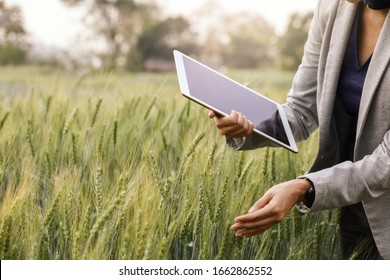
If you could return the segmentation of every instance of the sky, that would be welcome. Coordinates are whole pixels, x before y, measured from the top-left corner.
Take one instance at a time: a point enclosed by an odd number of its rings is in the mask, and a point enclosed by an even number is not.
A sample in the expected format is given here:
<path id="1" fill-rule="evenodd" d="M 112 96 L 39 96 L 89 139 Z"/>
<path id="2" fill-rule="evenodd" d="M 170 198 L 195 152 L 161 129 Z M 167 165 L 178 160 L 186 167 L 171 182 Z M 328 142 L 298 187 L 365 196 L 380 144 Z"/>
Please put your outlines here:
<path id="1" fill-rule="evenodd" d="M 33 41 L 48 46 L 66 48 L 75 44 L 85 31 L 84 27 L 81 21 L 84 11 L 80 8 L 67 8 L 58 0 L 5 0 L 5 4 L 18 4 L 22 9 L 26 28 L 31 35 Z M 314 9 L 317 0 L 213 0 L 217 3 L 221 13 L 235 13 L 241 11 L 254 13 L 258 13 L 275 26 L 276 31 L 281 33 L 284 29 L 292 12 L 306 12 Z M 171 15 L 198 16 L 201 8 L 211 0 L 155 0 L 163 9 L 165 15 Z"/>

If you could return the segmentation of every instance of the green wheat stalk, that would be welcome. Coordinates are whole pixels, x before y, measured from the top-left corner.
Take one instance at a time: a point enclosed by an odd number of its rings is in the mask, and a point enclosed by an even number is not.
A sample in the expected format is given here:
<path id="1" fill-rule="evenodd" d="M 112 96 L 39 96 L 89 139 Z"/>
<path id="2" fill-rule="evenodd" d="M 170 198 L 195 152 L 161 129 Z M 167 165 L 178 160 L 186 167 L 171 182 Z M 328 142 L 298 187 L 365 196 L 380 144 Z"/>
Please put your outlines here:
<path id="1" fill-rule="evenodd" d="M 146 120 L 148 117 L 152 109 L 155 104 L 156 100 L 156 96 L 154 96 L 147 109 L 145 112 L 144 117 L 143 115 L 143 120 Z"/>
<path id="2" fill-rule="evenodd" d="M 48 114 L 51 106 L 52 100 L 52 95 L 49 95 L 46 101 L 45 108 L 45 115 L 44 119 L 46 120 Z"/>
<path id="3" fill-rule="evenodd" d="M 118 121 L 116 118 L 114 122 L 113 135 L 113 142 L 115 148 L 117 144 L 118 134 Z"/>
<path id="4" fill-rule="evenodd" d="M 242 151 L 239 155 L 239 159 L 237 163 L 237 165 L 235 169 L 236 171 L 233 182 L 233 186 L 238 187 L 237 184 L 241 175 L 242 172 L 245 159 L 245 153 L 243 152 Z"/>
<path id="5" fill-rule="evenodd" d="M 221 220 L 225 201 L 226 200 L 227 188 L 228 183 L 229 179 L 228 177 L 225 177 L 224 183 L 222 189 L 222 193 L 220 198 L 219 201 L 215 215 L 214 222 L 216 223 Z"/>
<path id="6" fill-rule="evenodd" d="M 193 209 L 187 217 L 181 230 L 180 235 L 180 241 L 185 244 L 192 240 L 193 236 L 193 224 L 194 212 Z"/>
<path id="7" fill-rule="evenodd" d="M 103 229 L 103 227 L 116 210 L 119 206 L 120 207 L 123 201 L 125 196 L 125 192 L 124 191 L 107 207 L 106 211 L 101 214 L 95 223 L 91 230 L 89 234 L 88 240 L 87 240 L 84 252 L 82 259 L 85 259 L 85 257 L 92 241 L 95 237 L 97 233 Z"/>
<path id="8" fill-rule="evenodd" d="M 105 134 L 106 126 L 104 123 L 101 134 L 99 141 L 98 148 L 98 154 L 99 154 L 101 159 L 105 158 L 104 157 L 104 148 Z"/>
<path id="9" fill-rule="evenodd" d="M 274 184 L 276 181 L 276 152 L 277 151 L 273 150 L 271 156 L 271 184 Z"/>
<path id="10" fill-rule="evenodd" d="M 66 135 L 69 131 L 70 127 L 73 123 L 76 118 L 78 110 L 78 108 L 74 108 L 72 112 L 72 113 L 68 119 L 65 123 L 62 133 L 62 135 Z"/>
<path id="11" fill-rule="evenodd" d="M 1 253 L 0 252 L 1 259 L 8 259 L 10 255 L 9 254 L 10 250 L 11 238 L 12 217 L 11 214 L 10 214 L 5 217 L 2 229 L 0 233 L 0 237 Z"/>
<path id="12" fill-rule="evenodd" d="M 98 114 L 100 110 L 103 100 L 103 99 L 104 98 L 100 97 L 95 107 L 94 113 L 93 113 L 91 121 L 90 127 L 93 128 L 97 119 Z"/>
<path id="13" fill-rule="evenodd" d="M 77 165 L 78 160 L 77 149 L 77 138 L 75 134 L 73 132 L 71 136 L 72 140 L 72 161 L 74 165 Z"/>
<path id="14" fill-rule="evenodd" d="M 10 112 L 8 112 L 10 111 L 6 112 L 2 119 L 0 121 L 0 131 L 1 131 L 6 121 L 9 116 Z"/>
<path id="15" fill-rule="evenodd" d="M 102 188 L 102 179 L 103 173 L 102 168 L 99 167 L 96 172 L 95 177 L 95 188 L 96 206 L 97 212 L 100 212 L 102 209 L 102 200 L 103 202 L 102 193 L 103 193 Z"/>
<path id="16" fill-rule="evenodd" d="M 263 163 L 263 172 L 262 170 L 263 178 L 265 179 L 268 173 L 268 167 L 269 157 L 270 149 L 268 146 L 265 151 L 265 153 Z"/>
<path id="17" fill-rule="evenodd" d="M 35 158 L 35 150 L 33 142 L 33 124 L 31 120 L 28 120 L 27 123 L 26 133 L 27 135 L 27 139 L 29 146 L 32 157 Z"/>
<path id="18" fill-rule="evenodd" d="M 58 210 L 58 207 L 62 193 L 62 191 L 59 191 L 55 197 L 45 217 L 43 221 L 43 228 L 47 228 L 52 220 L 56 211 Z"/>
<path id="19" fill-rule="evenodd" d="M 317 222 L 314 226 L 314 230 L 313 234 L 314 236 L 313 240 L 314 240 L 313 248 L 314 252 L 313 257 L 314 260 L 319 260 L 320 258 L 320 241 L 319 226 Z"/>

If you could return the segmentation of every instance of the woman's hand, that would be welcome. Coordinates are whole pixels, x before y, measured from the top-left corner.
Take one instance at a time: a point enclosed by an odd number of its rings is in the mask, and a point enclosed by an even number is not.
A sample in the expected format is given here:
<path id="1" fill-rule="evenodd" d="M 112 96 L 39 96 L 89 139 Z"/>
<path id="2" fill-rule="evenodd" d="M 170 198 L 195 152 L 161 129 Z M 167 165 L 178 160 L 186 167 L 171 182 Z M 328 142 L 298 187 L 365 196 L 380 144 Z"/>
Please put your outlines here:
<path id="1" fill-rule="evenodd" d="M 214 123 L 221 134 L 227 136 L 237 138 L 241 138 L 247 136 L 253 132 L 254 126 L 252 122 L 251 122 L 241 113 L 233 111 L 229 116 L 221 116 L 217 115 L 214 111 L 210 110 L 209 113 L 209 118 L 214 120 Z"/>
<path id="2" fill-rule="evenodd" d="M 272 227 L 273 225 L 282 221 L 295 204 L 303 200 L 306 192 L 310 187 L 310 185 L 305 179 L 297 179 L 279 184 L 269 189 L 262 198 L 257 201 L 248 212 L 248 214 L 237 217 L 234 219 L 234 223 L 231 227 L 232 230 L 236 230 L 235 236 L 239 236 L 250 237 L 261 233 Z"/>

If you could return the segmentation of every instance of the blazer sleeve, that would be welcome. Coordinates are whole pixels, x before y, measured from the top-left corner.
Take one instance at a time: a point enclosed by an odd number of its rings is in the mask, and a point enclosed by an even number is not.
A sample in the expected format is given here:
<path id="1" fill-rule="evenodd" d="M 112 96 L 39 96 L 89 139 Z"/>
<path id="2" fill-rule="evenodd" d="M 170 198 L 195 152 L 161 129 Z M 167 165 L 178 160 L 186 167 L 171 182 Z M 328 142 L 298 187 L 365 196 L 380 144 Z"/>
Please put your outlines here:
<path id="1" fill-rule="evenodd" d="M 316 198 L 311 208 L 311 211 L 321 210 L 340 207 L 364 201 L 369 201 L 382 195 L 390 190 L 390 130 L 384 136 L 383 141 L 375 150 L 373 153 L 356 162 L 346 161 L 326 169 L 312 173 L 306 174 L 304 177 L 308 178 L 314 183 L 316 191 Z"/>
<path id="2" fill-rule="evenodd" d="M 317 5 L 309 32 L 307 41 L 304 48 L 304 54 L 300 65 L 294 77 L 291 89 L 288 94 L 286 102 L 283 107 L 292 130 L 294 137 L 297 142 L 307 139 L 310 135 L 318 126 L 318 120 L 316 99 L 317 89 L 317 75 L 323 35 L 326 24 L 326 16 L 327 4 L 320 0 Z M 250 135 L 241 139 L 234 139 L 230 137 L 226 137 L 227 144 L 232 148 L 238 150 L 249 150 L 269 146 L 276 146 L 271 142 L 255 132 Z"/>

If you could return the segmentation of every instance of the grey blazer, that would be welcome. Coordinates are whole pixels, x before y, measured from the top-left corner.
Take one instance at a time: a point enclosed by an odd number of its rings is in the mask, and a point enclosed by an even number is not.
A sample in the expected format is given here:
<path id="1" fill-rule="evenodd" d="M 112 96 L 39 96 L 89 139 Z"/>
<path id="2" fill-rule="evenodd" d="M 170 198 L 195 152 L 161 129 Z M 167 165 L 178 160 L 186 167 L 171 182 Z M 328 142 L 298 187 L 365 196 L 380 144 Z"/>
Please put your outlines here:
<path id="1" fill-rule="evenodd" d="M 311 211 L 342 207 L 359 202 L 363 203 L 378 250 L 384 259 L 390 259 L 390 71 L 389 67 L 390 57 L 390 16 L 387 17 L 371 60 L 363 90 L 358 120 L 354 158 L 354 162 L 341 162 L 341 148 L 346 138 L 346 130 L 342 128 L 348 123 L 349 118 L 345 113 L 342 105 L 336 94 L 339 75 L 350 32 L 357 9 L 357 4 L 352 4 L 342 0 L 319 0 L 305 47 L 303 60 L 296 74 L 284 107 L 295 138 L 298 142 L 307 138 L 319 127 L 319 149 L 317 157 L 309 173 L 305 175 L 314 183 L 316 190 L 316 197 Z M 269 144 L 260 136 L 251 133 L 238 147 L 236 139 L 226 139 L 229 145 L 238 149 L 254 149 Z"/>

